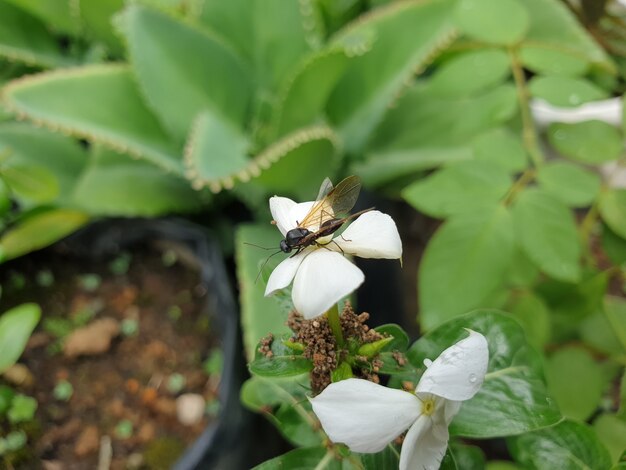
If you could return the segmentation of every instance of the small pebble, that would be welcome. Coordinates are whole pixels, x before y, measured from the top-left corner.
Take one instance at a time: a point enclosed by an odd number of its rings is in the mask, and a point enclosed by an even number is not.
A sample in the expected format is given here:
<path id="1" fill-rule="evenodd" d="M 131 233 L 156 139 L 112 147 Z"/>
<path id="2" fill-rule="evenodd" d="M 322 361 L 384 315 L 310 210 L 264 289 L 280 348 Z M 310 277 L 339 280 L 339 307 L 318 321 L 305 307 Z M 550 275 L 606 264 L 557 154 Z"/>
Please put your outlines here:
<path id="1" fill-rule="evenodd" d="M 30 371 L 25 365 L 17 363 L 8 368 L 2 375 L 5 380 L 13 385 L 20 386 L 28 388 L 33 385 L 35 380 L 33 375 Z"/>
<path id="2" fill-rule="evenodd" d="M 99 441 L 100 439 L 98 430 L 96 426 L 90 425 L 83 429 L 77 440 L 74 450 L 75 455 L 79 457 L 83 457 L 91 453 L 95 453 L 99 448 Z"/>
<path id="3" fill-rule="evenodd" d="M 198 394 L 187 393 L 178 397 L 176 401 L 176 409 L 179 422 L 185 425 L 190 426 L 199 423 L 202 419 L 205 409 L 205 402 L 203 397 Z"/>

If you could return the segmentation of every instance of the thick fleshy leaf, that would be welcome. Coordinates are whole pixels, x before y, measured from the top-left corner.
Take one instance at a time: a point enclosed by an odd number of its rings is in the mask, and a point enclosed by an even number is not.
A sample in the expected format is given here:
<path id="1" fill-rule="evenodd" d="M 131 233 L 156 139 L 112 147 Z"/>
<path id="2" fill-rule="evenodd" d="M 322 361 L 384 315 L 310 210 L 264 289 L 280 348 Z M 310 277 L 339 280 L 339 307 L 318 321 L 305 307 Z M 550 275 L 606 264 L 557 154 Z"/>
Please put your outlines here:
<path id="1" fill-rule="evenodd" d="M 37 213 L 23 220 L 3 233 L 0 239 L 0 261 L 8 260 L 47 246 L 70 234 L 88 222 L 89 218 L 84 212 L 68 209 L 52 209 L 47 211 Z"/>
<path id="2" fill-rule="evenodd" d="M 574 107 L 579 106 L 584 103 L 603 99 L 608 97 L 606 92 L 592 83 L 583 79 L 577 78 L 553 76 L 537 76 L 530 81 L 529 86 L 529 90 L 533 97 L 542 99 L 555 106 L 570 107 Z"/>
<path id="3" fill-rule="evenodd" d="M 434 433 L 432 418 L 422 414 L 411 427 L 407 433 L 403 442 L 400 458 L 399 470 L 410 470 L 420 468 L 438 468 L 446 452 L 448 439 L 448 430 L 444 425 L 440 427 L 439 433 Z"/>
<path id="4" fill-rule="evenodd" d="M 454 31 L 449 18 L 455 2 L 447 0 L 429 0 L 395 3 L 377 10 L 363 20 L 340 31 L 334 41 L 341 44 L 349 44 L 357 40 L 361 42 L 364 35 L 375 39 L 372 49 L 366 54 L 351 61 L 347 70 L 330 97 L 328 108 L 329 119 L 336 125 L 349 151 L 357 151 L 362 148 L 374 128 L 381 120 L 388 106 L 405 87 L 407 82 L 414 74 L 415 70 L 424 65 L 451 40 Z M 408 29 L 412 34 L 404 34 Z"/>
<path id="5" fill-rule="evenodd" d="M 581 273 L 579 261 L 581 250 L 576 224 L 572 213 L 563 203 L 544 191 L 536 189 L 530 189 L 522 192 L 517 199 L 513 208 L 513 217 L 521 246 L 532 261 L 546 273 L 559 280 L 574 282 L 580 279 Z"/>
<path id="6" fill-rule="evenodd" d="M 261 344 L 256 348 L 255 357 L 248 365 L 250 372 L 263 377 L 286 377 L 299 375 L 307 373 L 312 369 L 313 365 L 312 361 L 298 354 L 294 354 L 294 350 L 285 345 L 284 341 L 289 339 L 292 335 L 286 335 L 281 337 L 276 337 L 272 340 L 270 348 L 271 355 L 260 352 Z"/>
<path id="7" fill-rule="evenodd" d="M 110 64 L 84 67 L 41 74 L 13 81 L 3 89 L 5 101 L 10 109 L 17 113 L 18 117 L 25 117 L 54 131 L 61 131 L 99 143 L 109 148 L 146 159 L 166 170 L 182 174 L 181 152 L 163 131 L 159 123 L 143 102 L 129 68 L 125 65 Z"/>
<path id="8" fill-rule="evenodd" d="M 467 336 L 466 327 L 486 336 L 489 347 L 489 361 L 488 372 L 482 387 L 472 400 L 464 402 L 459 413 L 452 422 L 450 430 L 451 434 L 475 438 L 484 438 L 519 434 L 553 424 L 560 420 L 561 416 L 553 399 L 548 395 L 541 370 L 541 359 L 537 352 L 527 343 L 523 329 L 515 320 L 500 312 L 491 310 L 479 310 L 450 321 L 421 337 L 407 352 L 407 357 L 414 366 L 418 367 L 427 358 L 437 357 L 445 348 Z"/>
<path id="9" fill-rule="evenodd" d="M 541 186 L 544 190 L 557 198 L 562 202 L 572 207 L 584 207 L 590 205 L 596 197 L 600 191 L 601 181 L 599 175 L 581 167 L 567 162 L 555 162 L 544 165 L 538 170 L 537 179 Z"/>
<path id="10" fill-rule="evenodd" d="M 446 349 L 433 361 L 428 367 L 422 376 L 415 392 L 428 392 L 449 400 L 464 401 L 473 397 L 483 384 L 485 374 L 487 370 L 489 355 L 488 345 L 484 336 L 473 331 L 469 331 L 469 336 Z"/>
<path id="11" fill-rule="evenodd" d="M 501 286 L 504 280 L 503 276 L 510 263 L 514 247 L 514 234 L 512 220 L 506 208 L 499 206 L 477 213 L 459 214 L 447 221 L 435 234 L 428 245 L 421 262 L 418 275 L 418 283 L 420 310 L 419 322 L 426 331 L 449 319 L 480 306 L 481 302 Z"/>
<path id="12" fill-rule="evenodd" d="M 285 323 L 286 315 L 275 300 L 264 296 L 265 286 L 260 282 L 256 282 L 260 269 L 269 256 L 267 251 L 257 248 L 246 243 L 250 243 L 265 247 L 276 246 L 277 251 L 277 229 L 268 223 L 255 225 L 249 224 L 244 224 L 239 227 L 235 235 L 235 250 L 238 282 L 240 299 L 243 337 L 244 346 L 247 358 L 251 360 L 254 356 L 256 346 L 260 338 L 270 333 L 277 335 L 290 332 Z"/>
<path id="13" fill-rule="evenodd" d="M 41 311 L 38 305 L 31 303 L 25 303 L 0 314 L 0 374 L 14 364 L 20 357 L 32 332 L 40 319 Z"/>
<path id="14" fill-rule="evenodd" d="M 550 143 L 563 155 L 582 163 L 595 165 L 617 159 L 621 154 L 623 147 L 622 137 L 617 129 L 609 124 L 598 120 L 594 120 L 569 124 L 565 123 L 555 123 L 549 126 L 547 135 Z"/>
<path id="15" fill-rule="evenodd" d="M 573 347 L 568 347 L 559 350 L 549 357 L 546 366 L 546 375 L 549 391 L 556 401 L 563 415 L 569 418 L 583 422 L 587 420 L 599 405 L 602 394 L 607 384 L 607 379 L 602 372 L 599 365 L 587 351 L 581 348 Z M 576 393 L 571 392 L 576 389 Z"/>
<path id="16" fill-rule="evenodd" d="M 402 243 L 395 223 L 391 217 L 378 211 L 370 211 L 360 216 L 345 229 L 340 236 L 334 238 L 332 243 L 327 246 L 332 249 L 338 248 L 346 254 L 351 254 L 365 258 L 401 259 L 402 255 Z"/>
<path id="17" fill-rule="evenodd" d="M 388 444 L 416 421 L 421 412 L 421 401 L 412 393 L 386 387 L 361 379 L 348 379 L 330 384 L 323 392 L 311 400 L 312 407 L 326 433 L 333 442 L 346 444 L 354 452 L 379 452 Z"/>
<path id="18" fill-rule="evenodd" d="M 508 446 L 515 460 L 525 468 L 533 468 L 539 470 L 553 470 L 557 468 L 571 468 L 606 469 L 610 468 L 612 463 L 608 452 L 591 428 L 585 424 L 569 421 L 565 421 L 555 426 L 522 435 L 508 441 Z M 564 467 L 564 463 L 571 463 L 565 467 Z"/>
<path id="19" fill-rule="evenodd" d="M 298 255 L 288 257 L 281 261 L 273 271 L 268 280 L 265 291 L 265 296 L 271 295 L 277 291 L 286 287 L 292 282 L 301 264 L 307 255 L 311 253 L 309 249 L 308 251 L 299 253 Z"/>
<path id="20" fill-rule="evenodd" d="M 524 37 L 529 25 L 529 15 L 522 2 L 518 0 L 461 0 L 455 12 L 455 19 L 462 32 L 473 39 L 499 45 L 512 45 L 519 42 Z"/>
<path id="21" fill-rule="evenodd" d="M 600 199 L 599 210 L 603 220 L 610 228 L 614 232 L 622 238 L 626 239 L 626 189 L 615 189 L 603 192 Z"/>
<path id="22" fill-rule="evenodd" d="M 488 162 L 476 161 L 454 163 L 445 167 L 431 176 L 413 183 L 403 190 L 403 197 L 412 205 L 419 210 L 434 217 L 443 218 L 453 215 L 479 211 L 483 209 L 492 207 L 502 199 L 510 188 L 512 181 L 508 171 L 501 167 Z"/>
<path id="23" fill-rule="evenodd" d="M 309 393 L 310 381 L 309 373 L 300 376 L 290 377 L 275 377 L 271 379 L 255 376 L 244 383 L 241 389 L 241 402 L 248 408 L 257 413 L 261 413 L 274 424 L 286 440 L 296 446 L 304 447 L 320 445 L 325 437 L 319 426 L 307 397 Z"/>
<path id="24" fill-rule="evenodd" d="M 540 99 L 533 99 L 530 104 L 531 112 L 535 121 L 539 126 L 544 127 L 555 122 L 568 123 L 574 123 L 592 120 L 599 120 L 615 126 L 620 126 L 622 122 L 622 105 L 621 98 L 613 98 L 605 100 L 596 101 L 573 108 L 567 108 L 554 106 Z"/>
<path id="25" fill-rule="evenodd" d="M 121 39 L 118 35 L 112 23 L 114 14 L 121 10 L 124 5 L 124 0 L 100 0 L 96 2 L 89 0 L 78 0 L 76 7 L 70 5 L 69 8 L 77 8 L 82 22 L 81 27 L 81 32 L 89 38 L 105 44 L 111 52 L 117 56 L 122 56 L 124 48 Z M 40 3 L 48 3 L 46 2 L 37 2 Z"/>
<path id="26" fill-rule="evenodd" d="M 1 170 L 2 176 L 15 195 L 23 200 L 41 204 L 50 202 L 58 197 L 60 190 L 58 181 L 53 173 L 43 166 L 16 163 L 6 167 Z"/>
<path id="27" fill-rule="evenodd" d="M 227 2 L 220 0 L 206 0 L 202 2 L 202 7 L 198 14 L 198 21 L 209 28 L 209 29 L 218 33 L 225 39 L 244 57 L 248 59 L 252 56 L 252 49 L 254 45 L 254 30 L 252 26 L 252 20 L 254 16 L 254 8 L 251 8 L 252 2 L 249 0 L 230 0 Z"/>
<path id="28" fill-rule="evenodd" d="M 322 314 L 344 297 L 353 292 L 365 280 L 362 271 L 340 254 L 319 248 L 307 255 L 300 266 L 294 280 L 292 292 L 292 296 L 295 309 L 306 318 L 310 319 Z"/>
<path id="29" fill-rule="evenodd" d="M 38 18 L 50 29 L 64 33 L 75 34 L 80 26 L 75 15 L 76 11 L 72 11 L 75 6 L 70 4 L 65 0 L 50 0 L 43 2 L 36 0 L 4 0 L 4 3 L 10 3 Z"/>
<path id="30" fill-rule="evenodd" d="M 126 38 L 131 62 L 150 105 L 175 138 L 180 142 L 186 138 L 193 120 L 201 110 L 206 109 L 225 118 L 236 127 L 242 126 L 250 95 L 249 75 L 235 53 L 224 43 L 216 37 L 155 10 L 132 4 L 124 13 L 119 24 Z"/>

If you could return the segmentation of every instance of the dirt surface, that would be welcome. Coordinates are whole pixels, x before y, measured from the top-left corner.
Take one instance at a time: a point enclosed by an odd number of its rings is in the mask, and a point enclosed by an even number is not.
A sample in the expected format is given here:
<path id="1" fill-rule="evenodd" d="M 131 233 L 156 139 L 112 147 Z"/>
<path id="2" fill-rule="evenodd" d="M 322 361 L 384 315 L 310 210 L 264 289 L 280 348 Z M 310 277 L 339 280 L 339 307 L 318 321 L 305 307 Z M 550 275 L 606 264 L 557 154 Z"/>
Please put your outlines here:
<path id="1" fill-rule="evenodd" d="M 92 470 L 109 460 L 108 469 L 138 468 L 157 469 L 168 468 L 184 450 L 201 433 L 215 408 L 219 372 L 210 376 L 212 369 L 205 362 L 216 343 L 211 337 L 211 325 L 204 309 L 204 291 L 197 272 L 183 264 L 172 250 L 163 252 L 153 247 L 142 247 L 137 251 L 96 262 L 75 258 L 50 250 L 4 265 L 0 280 L 4 289 L 0 305 L 1 311 L 25 301 L 38 302 L 42 309 L 42 318 L 20 361 L 32 378 L 15 387 L 21 392 L 37 399 L 36 421 L 22 425 L 28 436 L 28 445 L 13 462 L 6 460 L 0 466 L 29 469 Z"/>

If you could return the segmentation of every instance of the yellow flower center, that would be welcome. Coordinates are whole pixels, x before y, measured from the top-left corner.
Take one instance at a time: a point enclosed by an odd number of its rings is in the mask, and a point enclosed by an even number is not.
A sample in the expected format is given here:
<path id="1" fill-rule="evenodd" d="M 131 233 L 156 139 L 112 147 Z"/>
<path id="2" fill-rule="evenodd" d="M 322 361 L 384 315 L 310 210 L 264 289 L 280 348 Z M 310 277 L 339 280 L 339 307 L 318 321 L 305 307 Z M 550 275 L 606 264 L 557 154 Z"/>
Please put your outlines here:
<path id="1" fill-rule="evenodd" d="M 431 416 L 435 411 L 435 399 L 433 398 L 427 398 L 422 400 L 422 413 L 427 416 Z"/>

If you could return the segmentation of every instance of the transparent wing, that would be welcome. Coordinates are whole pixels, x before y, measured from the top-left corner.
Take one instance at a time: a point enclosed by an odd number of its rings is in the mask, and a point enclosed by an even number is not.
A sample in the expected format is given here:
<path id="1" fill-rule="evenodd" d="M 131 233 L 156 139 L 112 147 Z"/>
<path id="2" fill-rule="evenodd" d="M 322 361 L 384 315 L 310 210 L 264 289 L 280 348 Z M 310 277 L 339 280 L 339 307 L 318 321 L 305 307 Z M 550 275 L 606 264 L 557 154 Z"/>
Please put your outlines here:
<path id="1" fill-rule="evenodd" d="M 321 200 L 328 195 L 333 188 L 333 185 L 329 177 L 325 178 L 320 187 L 316 201 L 320 201 Z"/>
<path id="2" fill-rule="evenodd" d="M 300 227 L 310 228 L 311 227 L 316 230 L 325 222 L 343 215 L 347 215 L 354 206 L 360 192 L 361 186 L 360 178 L 356 176 L 349 176 L 340 182 L 333 188 L 321 199 L 316 202 L 311 210 L 303 220 L 298 223 Z M 326 182 L 325 180 L 320 191 L 321 194 Z"/>

